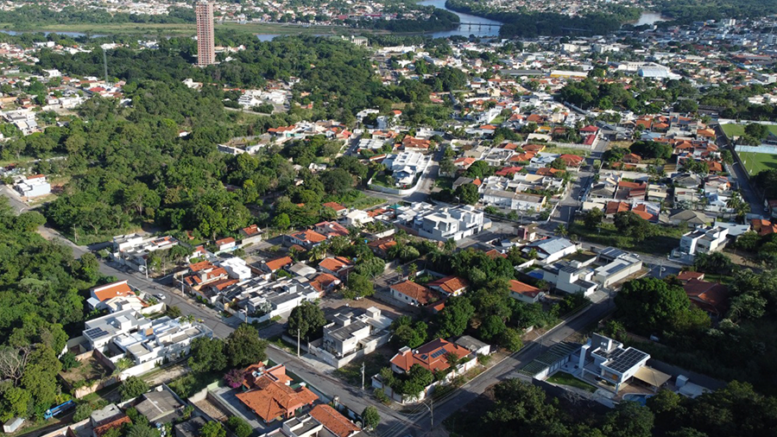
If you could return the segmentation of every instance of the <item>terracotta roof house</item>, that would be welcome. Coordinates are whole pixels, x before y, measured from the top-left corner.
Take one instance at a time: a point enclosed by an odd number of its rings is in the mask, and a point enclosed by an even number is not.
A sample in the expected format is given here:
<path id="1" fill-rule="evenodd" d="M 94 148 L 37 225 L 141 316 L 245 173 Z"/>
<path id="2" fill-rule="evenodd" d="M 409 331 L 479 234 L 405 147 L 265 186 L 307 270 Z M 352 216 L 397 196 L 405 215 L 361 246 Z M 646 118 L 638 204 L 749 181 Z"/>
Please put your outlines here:
<path id="1" fill-rule="evenodd" d="M 383 258 L 387 257 L 387 253 L 390 248 L 396 246 L 397 244 L 393 237 L 385 237 L 368 243 L 368 246 L 376 256 Z"/>
<path id="2" fill-rule="evenodd" d="M 531 152 L 538 153 L 545 149 L 547 145 L 541 144 L 527 144 L 521 147 L 526 152 Z"/>
<path id="3" fill-rule="evenodd" d="M 325 429 L 335 436 L 338 437 L 349 437 L 360 432 L 360 428 L 353 423 L 328 404 L 318 404 L 309 413 L 315 420 L 323 425 Z"/>
<path id="4" fill-rule="evenodd" d="M 770 234 L 777 233 L 777 225 L 772 224 L 771 221 L 762 219 L 751 219 L 751 225 L 752 229 L 760 236 L 765 236 Z"/>
<path id="5" fill-rule="evenodd" d="M 499 258 L 507 258 L 507 254 L 502 253 L 495 249 L 491 249 L 485 253 L 488 257 L 492 259 Z"/>
<path id="6" fill-rule="evenodd" d="M 306 230 L 298 232 L 285 236 L 288 241 L 292 244 L 297 244 L 308 249 L 318 245 L 327 240 L 327 237 L 315 231 L 311 230 Z"/>
<path id="7" fill-rule="evenodd" d="M 643 159 L 638 155 L 633 153 L 629 153 L 629 154 L 624 155 L 622 159 L 622 162 L 627 163 L 639 164 Z"/>
<path id="8" fill-rule="evenodd" d="M 273 273 L 278 270 L 294 263 L 291 257 L 286 256 L 279 258 L 273 260 L 267 261 L 262 264 L 262 270 L 263 270 L 269 273 Z"/>
<path id="9" fill-rule="evenodd" d="M 322 207 L 327 207 L 333 209 L 338 215 L 342 215 L 346 213 L 348 209 L 344 206 L 336 202 L 328 202 L 322 204 Z"/>
<path id="10" fill-rule="evenodd" d="M 236 397 L 266 423 L 270 423 L 278 419 L 286 419 L 294 416 L 297 410 L 313 404 L 318 399 L 317 395 L 304 386 L 294 389 L 289 386 L 291 380 L 285 375 L 285 368 L 279 369 L 273 368 L 264 373 L 259 374 L 259 370 L 251 374 L 252 381 L 250 384 L 253 388 L 249 391 L 237 394 Z"/>
<path id="11" fill-rule="evenodd" d="M 427 284 L 429 287 L 442 293 L 446 296 L 458 296 L 464 293 L 469 283 L 464 279 L 454 276 L 448 276 L 434 281 Z"/>
<path id="12" fill-rule="evenodd" d="M 450 367 L 447 357 L 448 353 L 453 353 L 459 358 L 463 358 L 470 355 L 470 351 L 460 346 L 442 339 L 436 339 L 413 350 L 407 347 L 403 347 L 391 360 L 391 368 L 396 373 L 406 373 L 414 365 L 418 365 L 432 372 L 445 370 Z"/>
<path id="13" fill-rule="evenodd" d="M 714 317 L 723 317 L 726 313 L 728 309 L 728 302 L 729 290 L 727 286 L 719 283 L 712 283 L 696 279 L 692 279 L 683 285 L 686 294 L 693 304 L 700 308 Z"/>
<path id="14" fill-rule="evenodd" d="M 580 156 L 568 154 L 562 154 L 559 159 L 563 160 L 567 167 L 574 168 L 579 168 L 584 160 L 584 158 Z"/>
<path id="15" fill-rule="evenodd" d="M 314 225 L 314 231 L 328 238 L 332 238 L 336 236 L 348 236 L 349 234 L 347 228 L 337 222 L 325 221 L 326 222 L 321 222 Z"/>
<path id="16" fill-rule="evenodd" d="M 544 294 L 540 289 L 525 283 L 515 280 L 510 280 L 510 296 L 513 298 L 526 303 L 536 303 Z"/>
<path id="17" fill-rule="evenodd" d="M 410 305 L 424 307 L 440 300 L 440 296 L 437 292 L 414 282 L 407 280 L 406 281 L 396 284 L 390 286 L 391 293 L 394 298 Z"/>
<path id="18" fill-rule="evenodd" d="M 677 279 L 684 283 L 686 283 L 691 280 L 696 280 L 703 281 L 705 276 L 704 273 L 692 271 L 684 271 L 677 275 Z"/>
<path id="19" fill-rule="evenodd" d="M 345 257 L 340 256 L 336 257 L 328 257 L 321 261 L 318 266 L 321 271 L 335 275 L 341 278 L 341 279 L 351 271 L 354 267 L 350 260 Z"/>
<path id="20" fill-rule="evenodd" d="M 331 274 L 327 273 L 321 273 L 312 280 L 310 284 L 313 288 L 320 292 L 322 297 L 327 293 L 335 289 L 342 282 L 338 278 Z"/>
<path id="21" fill-rule="evenodd" d="M 619 212 L 624 212 L 629 211 L 631 207 L 628 203 L 617 201 L 611 201 L 606 203 L 605 210 L 605 215 L 613 215 Z"/>
<path id="22" fill-rule="evenodd" d="M 261 229 L 255 224 L 254 224 L 247 227 L 240 229 L 241 241 L 243 245 L 256 243 L 261 241 Z"/>
<path id="23" fill-rule="evenodd" d="M 405 150 L 411 149 L 426 150 L 430 148 L 431 144 L 430 140 L 415 138 L 407 134 L 402 141 L 402 145 Z"/>
<path id="24" fill-rule="evenodd" d="M 517 166 L 513 166 L 511 167 L 505 167 L 501 169 L 494 174 L 497 176 L 503 176 L 510 177 L 517 173 L 519 173 L 522 169 L 523 171 L 523 167 Z"/>
<path id="25" fill-rule="evenodd" d="M 92 288 L 90 292 L 91 297 L 88 302 L 93 309 L 100 307 L 103 302 L 118 297 L 134 296 L 134 293 L 128 284 L 128 280 L 124 280 Z"/>

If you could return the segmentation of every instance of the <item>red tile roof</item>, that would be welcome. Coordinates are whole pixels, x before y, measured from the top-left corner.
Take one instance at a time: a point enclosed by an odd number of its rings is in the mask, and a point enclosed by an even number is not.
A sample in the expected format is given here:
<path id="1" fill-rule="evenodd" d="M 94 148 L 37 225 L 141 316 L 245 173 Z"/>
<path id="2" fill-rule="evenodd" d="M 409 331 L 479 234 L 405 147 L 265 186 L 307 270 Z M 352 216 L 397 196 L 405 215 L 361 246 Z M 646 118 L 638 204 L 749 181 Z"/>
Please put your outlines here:
<path id="1" fill-rule="evenodd" d="M 520 294 L 529 297 L 533 299 L 537 297 L 541 292 L 541 290 L 535 287 L 525 283 L 515 280 L 510 280 L 510 289 L 512 293 Z"/>
<path id="2" fill-rule="evenodd" d="M 310 411 L 310 415 L 317 421 L 323 425 L 328 431 L 338 437 L 348 437 L 353 434 L 359 432 L 361 429 L 351 422 L 344 416 L 328 404 L 319 404 Z"/>
<path id="3" fill-rule="evenodd" d="M 440 290 L 449 294 L 453 294 L 467 287 L 469 283 L 464 279 L 460 278 L 456 276 L 448 276 L 426 284 L 430 287 L 438 287 Z"/>
<path id="4" fill-rule="evenodd" d="M 257 389 L 242 393 L 237 394 L 236 397 L 266 422 L 271 422 L 282 416 L 287 416 L 293 413 L 294 411 L 307 405 L 312 405 L 319 397 L 306 387 L 301 387 L 295 390 L 288 386 L 277 382 L 267 375 L 263 375 L 256 380 Z"/>
<path id="5" fill-rule="evenodd" d="M 310 284 L 313 288 L 320 292 L 324 292 L 325 291 L 334 284 L 335 285 L 341 281 L 338 278 L 328 273 L 321 273 L 312 280 Z"/>
<path id="6" fill-rule="evenodd" d="M 326 237 L 313 230 L 305 230 L 292 234 L 291 236 L 296 239 L 300 241 L 314 243 L 318 243 L 326 241 Z"/>
<path id="7" fill-rule="evenodd" d="M 414 282 L 407 280 L 401 283 L 392 285 L 390 288 L 401 294 L 408 296 L 408 297 L 417 301 L 422 305 L 426 305 L 438 301 L 439 297 L 436 292 Z"/>
<path id="8" fill-rule="evenodd" d="M 449 353 L 453 353 L 460 358 L 465 357 L 471 353 L 466 349 L 442 339 L 438 339 L 419 347 L 417 350 L 408 350 L 393 357 L 391 363 L 406 372 L 414 365 L 419 365 L 433 372 L 439 370 L 445 370 L 450 367 L 446 355 Z"/>
<path id="9" fill-rule="evenodd" d="M 690 279 L 683 287 L 691 302 L 707 312 L 720 316 L 724 315 L 728 307 L 727 303 L 729 291 L 727 286 L 722 284 L 703 281 L 695 279 Z"/>
<path id="10" fill-rule="evenodd" d="M 320 267 L 331 271 L 336 272 L 340 270 L 351 266 L 350 260 L 345 257 L 330 257 L 321 261 L 319 264 Z"/>
<path id="11" fill-rule="evenodd" d="M 97 299 L 102 302 L 109 299 L 122 296 L 134 295 L 126 280 L 112 283 L 98 287 L 93 288 L 92 292 Z"/>
<path id="12" fill-rule="evenodd" d="M 346 207 L 336 202 L 328 202 L 322 204 L 323 207 L 327 207 L 331 208 L 337 212 L 342 211 L 347 209 Z"/>
<path id="13" fill-rule="evenodd" d="M 273 272 L 284 267 L 293 263 L 293 261 L 291 257 L 286 256 L 281 258 L 276 259 L 269 261 L 267 261 L 265 265 Z"/>

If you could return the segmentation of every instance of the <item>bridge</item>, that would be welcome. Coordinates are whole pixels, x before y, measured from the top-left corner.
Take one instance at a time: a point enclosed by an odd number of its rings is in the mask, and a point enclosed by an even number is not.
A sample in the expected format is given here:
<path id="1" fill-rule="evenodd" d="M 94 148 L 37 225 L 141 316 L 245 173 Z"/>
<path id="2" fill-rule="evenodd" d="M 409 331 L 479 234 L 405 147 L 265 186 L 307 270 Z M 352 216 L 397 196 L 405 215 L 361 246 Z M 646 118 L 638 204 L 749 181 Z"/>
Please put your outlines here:
<path id="1" fill-rule="evenodd" d="M 460 22 L 459 25 L 461 27 L 467 27 L 471 28 L 476 27 L 480 28 L 483 27 L 500 27 L 504 24 L 500 23 L 488 23 L 468 22 Z"/>

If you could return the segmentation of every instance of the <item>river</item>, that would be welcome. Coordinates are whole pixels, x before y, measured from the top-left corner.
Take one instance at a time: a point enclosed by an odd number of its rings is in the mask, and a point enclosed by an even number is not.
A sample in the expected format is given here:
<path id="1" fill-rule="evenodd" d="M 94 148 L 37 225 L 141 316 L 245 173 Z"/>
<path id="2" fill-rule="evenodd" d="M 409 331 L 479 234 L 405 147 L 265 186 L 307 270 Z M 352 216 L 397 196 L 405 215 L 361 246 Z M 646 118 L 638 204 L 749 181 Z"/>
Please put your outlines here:
<path id="1" fill-rule="evenodd" d="M 444 38 L 454 36 L 458 36 L 469 37 L 471 34 L 479 37 L 496 37 L 499 33 L 499 27 L 495 26 L 486 26 L 482 27 L 472 26 L 463 26 L 458 29 L 450 31 L 435 32 L 430 35 L 434 38 Z M 418 3 L 419 5 L 428 6 L 432 6 L 449 11 L 459 16 L 461 22 L 472 23 L 495 24 L 503 24 L 500 22 L 473 15 L 457 12 L 446 8 L 445 4 L 445 0 L 426 0 Z"/>

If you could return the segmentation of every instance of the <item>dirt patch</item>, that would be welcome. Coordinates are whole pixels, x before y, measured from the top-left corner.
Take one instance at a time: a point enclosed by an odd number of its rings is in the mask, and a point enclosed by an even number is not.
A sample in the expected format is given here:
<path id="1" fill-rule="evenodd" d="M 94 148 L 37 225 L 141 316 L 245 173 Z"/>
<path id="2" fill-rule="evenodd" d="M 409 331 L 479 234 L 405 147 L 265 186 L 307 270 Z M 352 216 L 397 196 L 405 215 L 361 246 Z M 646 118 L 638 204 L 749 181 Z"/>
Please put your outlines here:
<path id="1" fill-rule="evenodd" d="M 60 373 L 61 377 L 70 384 L 77 383 L 80 381 L 88 381 L 93 382 L 101 380 L 111 375 L 111 370 L 102 365 L 100 362 L 93 357 L 89 357 L 88 359 L 81 361 L 79 366 L 72 368 L 65 372 Z"/>
<path id="2" fill-rule="evenodd" d="M 227 416 L 227 412 L 211 401 L 207 397 L 201 401 L 195 403 L 195 405 L 208 415 L 215 420 L 220 421 L 226 420 Z"/>

